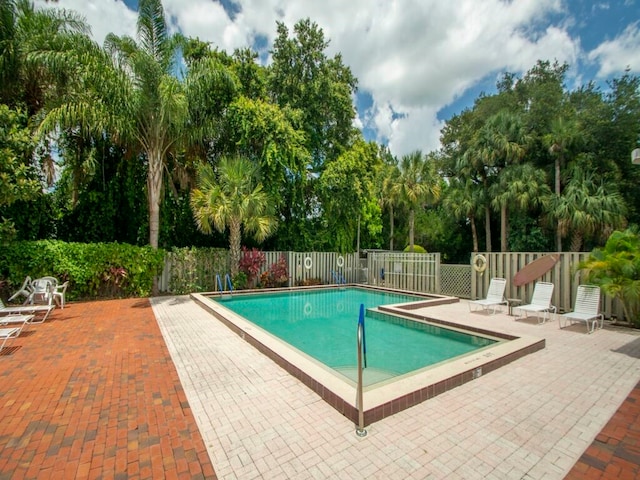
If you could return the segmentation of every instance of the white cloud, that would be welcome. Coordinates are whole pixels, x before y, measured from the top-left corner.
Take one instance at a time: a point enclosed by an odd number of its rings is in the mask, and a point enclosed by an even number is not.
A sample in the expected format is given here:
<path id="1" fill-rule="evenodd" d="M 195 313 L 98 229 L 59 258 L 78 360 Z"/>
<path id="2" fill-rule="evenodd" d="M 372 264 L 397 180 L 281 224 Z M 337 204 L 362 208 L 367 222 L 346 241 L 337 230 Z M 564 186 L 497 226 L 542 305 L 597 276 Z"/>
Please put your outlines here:
<path id="1" fill-rule="evenodd" d="M 615 39 L 606 41 L 602 43 L 588 54 L 588 59 L 599 64 L 598 77 L 605 78 L 612 74 L 623 72 L 627 67 L 633 72 L 640 72 L 640 34 L 639 21 L 627 26 L 623 32 Z"/>
<path id="2" fill-rule="evenodd" d="M 524 72 L 541 59 L 575 62 L 579 55 L 579 40 L 572 39 L 562 25 L 547 25 L 549 15 L 565 15 L 563 0 L 450 0 L 446 2 L 435 0 L 321 0 L 236 0 L 240 10 L 232 20 L 218 3 L 210 0 L 164 0 L 163 4 L 170 19 L 185 35 L 198 37 L 228 51 L 251 44 L 257 35 L 265 37 L 271 45 L 276 35 L 276 21 L 283 21 L 291 31 L 298 20 L 308 17 L 322 28 L 326 39 L 330 41 L 329 54 L 341 53 L 344 61 L 359 80 L 359 89 L 370 94 L 373 99 L 372 111 L 364 113 L 363 124 L 376 128 L 379 138 L 387 138 L 393 153 L 401 155 L 417 148 L 428 151 L 438 147 L 439 110 L 455 101 L 468 89 L 480 81 L 501 71 Z M 58 6 L 80 10 L 94 27 L 94 36 L 101 42 L 105 32 L 113 30 L 118 34 L 135 32 L 135 13 L 127 9 L 121 1 L 90 0 L 59 0 Z"/>

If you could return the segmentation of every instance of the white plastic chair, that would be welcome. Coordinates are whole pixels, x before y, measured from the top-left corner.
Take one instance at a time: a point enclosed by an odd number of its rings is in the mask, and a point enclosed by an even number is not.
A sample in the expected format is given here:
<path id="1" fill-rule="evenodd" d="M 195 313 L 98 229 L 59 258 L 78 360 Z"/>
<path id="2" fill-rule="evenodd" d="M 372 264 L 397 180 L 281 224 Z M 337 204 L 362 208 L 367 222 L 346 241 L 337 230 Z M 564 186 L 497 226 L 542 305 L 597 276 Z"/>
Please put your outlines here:
<path id="1" fill-rule="evenodd" d="M 580 322 L 585 323 L 589 335 L 594 332 L 596 328 L 602 328 L 604 317 L 600 310 L 600 287 L 593 285 L 578 285 L 575 303 L 573 311 L 560 315 L 560 328 L 571 325 L 576 322 Z M 564 326 L 561 324 L 564 319 Z"/>
<path id="2" fill-rule="evenodd" d="M 26 276 L 25 280 L 19 290 L 15 292 L 12 296 L 8 298 L 9 303 L 20 296 L 24 296 L 27 300 L 31 293 L 31 284 L 32 280 L 31 280 L 30 276 Z"/>
<path id="3" fill-rule="evenodd" d="M 3 302 L 0 299 L 0 315 L 24 315 L 41 313 L 43 314 L 42 318 L 37 321 L 33 320 L 35 319 L 30 320 L 30 323 L 42 323 L 46 320 L 50 313 L 56 306 L 50 304 L 46 305 L 34 305 L 12 306 L 5 306 Z M 0 317 L 0 319 L 4 317 Z"/>
<path id="4" fill-rule="evenodd" d="M 64 309 L 65 301 L 65 293 L 69 283 L 67 280 L 63 284 L 52 287 L 52 293 L 54 302 L 62 308 L 60 309 Z"/>
<path id="5" fill-rule="evenodd" d="M 53 297 L 52 292 L 52 283 L 50 279 L 44 278 L 39 278 L 32 281 L 31 286 L 32 291 L 26 303 L 32 304 L 37 303 L 43 303 L 51 305 Z"/>
<path id="6" fill-rule="evenodd" d="M 516 319 L 523 318 L 522 314 L 524 313 L 524 317 L 528 317 L 528 313 L 530 312 L 538 314 L 543 313 L 542 317 L 537 315 L 539 324 L 545 323 L 550 317 L 551 312 L 556 312 L 556 307 L 551 304 L 553 295 L 554 285 L 553 283 L 545 282 L 537 282 L 534 288 L 534 290 L 530 304 L 519 306 L 514 308 L 520 310 L 520 316 Z"/>
<path id="7" fill-rule="evenodd" d="M 504 294 L 506 286 L 506 282 L 505 278 L 493 277 L 490 282 L 486 298 L 473 301 L 469 301 L 469 308 L 472 312 L 472 307 L 476 307 L 475 310 L 481 308 L 484 310 L 492 309 L 492 313 L 495 314 L 498 306 L 501 305 L 508 305 L 508 302 L 505 297 Z"/>

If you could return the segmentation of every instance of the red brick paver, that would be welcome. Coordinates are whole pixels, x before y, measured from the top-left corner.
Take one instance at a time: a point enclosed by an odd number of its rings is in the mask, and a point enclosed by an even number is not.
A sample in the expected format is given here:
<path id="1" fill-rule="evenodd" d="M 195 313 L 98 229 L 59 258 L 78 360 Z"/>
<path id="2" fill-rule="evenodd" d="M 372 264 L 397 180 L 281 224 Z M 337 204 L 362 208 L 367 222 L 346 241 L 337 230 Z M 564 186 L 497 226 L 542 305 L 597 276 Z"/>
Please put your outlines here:
<path id="1" fill-rule="evenodd" d="M 568 480 L 621 480 L 625 479 L 634 480 L 640 478 L 640 384 L 639 382 L 629 395 L 590 446 L 586 450 L 572 469 L 564 479 Z"/>
<path id="2" fill-rule="evenodd" d="M 30 326 L 0 353 L 0 479 L 153 479 L 215 479 L 216 475 L 175 369 L 147 299 L 119 300 L 71 304 L 63 310 L 56 310 L 44 324 Z"/>

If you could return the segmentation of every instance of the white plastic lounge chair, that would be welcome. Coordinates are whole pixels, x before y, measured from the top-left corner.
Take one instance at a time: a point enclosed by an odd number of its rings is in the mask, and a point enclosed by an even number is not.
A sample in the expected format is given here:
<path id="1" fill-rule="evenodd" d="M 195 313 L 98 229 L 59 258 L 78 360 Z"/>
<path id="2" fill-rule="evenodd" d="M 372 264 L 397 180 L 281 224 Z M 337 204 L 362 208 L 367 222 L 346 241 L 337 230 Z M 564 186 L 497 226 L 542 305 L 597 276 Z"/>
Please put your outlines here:
<path id="1" fill-rule="evenodd" d="M 603 328 L 603 314 L 599 312 L 600 308 L 600 287 L 593 285 L 579 285 L 577 289 L 577 293 L 575 301 L 574 310 L 570 312 L 560 315 L 560 328 L 563 328 L 562 322 L 564 319 L 564 326 L 568 326 L 574 323 L 581 322 L 585 323 L 589 335 L 594 332 L 596 328 Z"/>
<path id="2" fill-rule="evenodd" d="M 551 304 L 554 287 L 554 283 L 544 282 L 537 282 L 535 285 L 534 290 L 530 304 L 519 306 L 514 308 L 520 310 L 520 317 L 516 318 L 516 320 L 523 317 L 528 317 L 528 313 L 530 312 L 538 314 L 542 313 L 542 316 L 537 315 L 539 324 L 546 322 L 550 317 L 551 312 L 556 312 L 556 307 Z"/>
<path id="3" fill-rule="evenodd" d="M 19 326 L 17 326 L 6 328 L 0 328 L 0 341 L 2 342 L 0 345 L 0 351 L 3 349 L 8 339 L 15 338 L 19 336 L 23 328 L 33 317 L 33 315 L 18 315 L 16 316 L 2 317 L 0 324 L 15 324 Z"/>
<path id="4" fill-rule="evenodd" d="M 55 307 L 56 306 L 51 304 L 45 305 L 34 305 L 12 306 L 5 306 L 0 299 L 0 315 L 19 315 L 43 313 L 43 317 L 37 321 L 33 320 L 35 319 L 30 320 L 30 323 L 42 323 L 46 320 L 48 316 Z"/>
<path id="5" fill-rule="evenodd" d="M 24 296 L 27 300 L 31 293 L 31 277 L 27 276 L 19 290 L 14 293 L 8 300 L 10 302 L 14 300 L 20 296 Z"/>
<path id="6" fill-rule="evenodd" d="M 486 311 L 492 308 L 492 313 L 495 314 L 498 306 L 501 305 L 509 305 L 504 295 L 506 284 L 505 278 L 493 277 L 490 282 L 486 298 L 469 302 L 469 307 L 470 311 L 481 308 Z"/>

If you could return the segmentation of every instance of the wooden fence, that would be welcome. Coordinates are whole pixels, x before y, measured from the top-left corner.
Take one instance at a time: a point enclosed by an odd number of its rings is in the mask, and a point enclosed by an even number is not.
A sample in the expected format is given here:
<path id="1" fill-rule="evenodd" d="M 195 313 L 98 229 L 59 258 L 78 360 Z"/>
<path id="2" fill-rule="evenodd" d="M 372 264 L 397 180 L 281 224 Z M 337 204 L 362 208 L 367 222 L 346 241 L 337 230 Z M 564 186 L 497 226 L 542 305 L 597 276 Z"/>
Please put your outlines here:
<path id="1" fill-rule="evenodd" d="M 514 286 L 512 280 L 516 273 L 527 264 L 540 257 L 549 254 L 549 252 L 498 252 L 494 253 L 481 253 L 487 260 L 487 268 L 481 274 L 472 269 L 471 282 L 471 299 L 485 298 L 491 277 L 501 277 L 507 279 L 507 284 L 505 294 L 507 298 L 517 299 L 524 303 L 528 303 L 532 296 L 535 281 L 519 287 Z M 581 283 L 585 283 L 583 276 L 577 269 L 578 264 L 589 256 L 589 252 L 561 252 L 559 261 L 549 272 L 536 280 L 554 283 L 553 305 L 557 307 L 560 312 L 565 312 L 573 309 L 577 288 Z M 622 319 L 622 307 L 619 302 L 603 294 L 601 309 L 607 318 L 614 316 Z M 475 255 L 471 254 L 470 259 L 471 266 Z"/>
<path id="2" fill-rule="evenodd" d="M 282 255 L 287 265 L 289 277 L 287 286 L 293 286 L 316 283 L 323 284 L 339 283 L 343 281 L 347 283 L 358 283 L 360 279 L 360 265 L 357 253 L 343 254 L 332 252 L 308 252 L 272 251 L 264 253 L 265 259 L 258 276 L 272 267 Z M 197 291 L 217 291 L 216 275 L 223 279 L 229 272 L 228 251 L 221 255 L 219 251 L 212 249 L 198 255 L 179 255 L 168 253 L 166 257 L 163 271 L 158 280 L 159 291 L 166 293 L 185 293 Z"/>
<path id="3" fill-rule="evenodd" d="M 444 294 L 473 299 L 485 298 L 491 277 L 501 277 L 507 279 L 506 297 L 526 303 L 531 299 L 535 282 L 518 287 L 513 286 L 512 279 L 522 267 L 549 252 L 509 252 L 481 253 L 487 260 L 487 268 L 482 274 L 473 270 L 473 253 L 468 265 L 441 265 L 439 253 L 424 254 L 395 252 L 371 252 L 361 261 L 356 253 L 344 254 L 333 252 L 265 252 L 266 260 L 260 273 L 267 270 L 283 256 L 288 267 L 288 286 L 311 284 L 334 284 L 343 280 L 347 283 L 365 283 L 424 293 Z M 179 263 L 168 253 L 163 273 L 159 280 L 160 292 L 183 293 L 190 291 L 216 291 L 216 274 L 223 278 L 228 271 L 228 257 L 215 252 L 205 258 L 194 258 L 183 255 Z M 585 282 L 577 268 L 578 263 L 588 257 L 589 253 L 562 252 L 558 263 L 547 273 L 537 280 L 555 283 L 553 302 L 560 312 L 572 310 L 578 285 Z M 614 316 L 622 318 L 622 307 L 619 301 L 602 295 L 602 310 L 607 318 Z"/>

